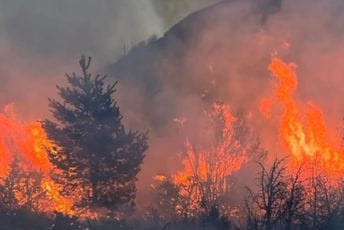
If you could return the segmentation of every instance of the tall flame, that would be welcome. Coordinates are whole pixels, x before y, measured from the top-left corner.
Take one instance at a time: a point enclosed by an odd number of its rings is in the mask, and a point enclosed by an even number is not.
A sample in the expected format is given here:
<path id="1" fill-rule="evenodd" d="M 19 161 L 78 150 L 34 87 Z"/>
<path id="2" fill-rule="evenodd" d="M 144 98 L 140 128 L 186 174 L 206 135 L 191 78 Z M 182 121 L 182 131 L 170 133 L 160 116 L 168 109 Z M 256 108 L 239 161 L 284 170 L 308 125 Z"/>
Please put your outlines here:
<path id="1" fill-rule="evenodd" d="M 279 103 L 282 107 L 283 112 L 280 118 L 280 125 L 279 130 L 281 139 L 291 155 L 291 167 L 298 167 L 302 165 L 306 170 L 307 177 L 316 176 L 320 174 L 328 176 L 332 178 L 339 178 L 344 169 L 344 156 L 342 151 L 333 140 L 334 136 L 326 126 L 322 111 L 311 102 L 307 103 L 304 109 L 299 106 L 294 98 L 293 94 L 297 87 L 297 76 L 295 72 L 296 65 L 292 63 L 287 64 L 275 56 L 269 66 L 272 75 L 279 81 L 273 95 L 269 98 L 266 98 L 261 101 L 260 110 L 268 118 L 271 114 L 272 105 Z"/>
<path id="2" fill-rule="evenodd" d="M 10 164 L 16 156 L 20 161 L 20 165 L 23 171 L 41 172 L 43 177 L 39 188 L 47 195 L 47 199 L 44 201 L 40 201 L 39 211 L 47 213 L 61 212 L 67 215 L 73 215 L 72 207 L 73 203 L 71 200 L 61 196 L 59 192 L 61 188 L 51 180 L 49 173 L 53 167 L 49 161 L 47 151 L 53 151 L 53 146 L 48 140 L 45 132 L 40 123 L 38 122 L 25 123 L 18 120 L 13 111 L 13 105 L 6 105 L 3 113 L 0 113 L 0 177 L 3 178 L 7 177 L 10 171 Z M 24 202 L 20 199 L 24 199 L 20 194 L 16 194 L 16 198 L 19 199 L 19 203 Z"/>

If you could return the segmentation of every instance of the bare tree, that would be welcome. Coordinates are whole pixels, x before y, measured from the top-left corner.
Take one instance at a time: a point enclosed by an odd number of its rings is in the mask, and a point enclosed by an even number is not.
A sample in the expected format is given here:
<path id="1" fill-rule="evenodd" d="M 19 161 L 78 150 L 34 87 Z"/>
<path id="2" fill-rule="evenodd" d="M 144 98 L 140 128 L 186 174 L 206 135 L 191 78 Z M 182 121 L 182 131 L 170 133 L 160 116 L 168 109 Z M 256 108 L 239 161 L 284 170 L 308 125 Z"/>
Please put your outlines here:
<path id="1" fill-rule="evenodd" d="M 303 218 L 304 214 L 304 208 L 305 204 L 306 194 L 305 188 L 302 181 L 300 179 L 302 166 L 300 166 L 296 172 L 295 176 L 291 176 L 288 180 L 287 193 L 285 204 L 284 215 L 285 228 L 288 230 L 292 229 L 294 223 L 295 224 L 300 224 Z"/>
<path id="2" fill-rule="evenodd" d="M 285 166 L 283 165 L 284 159 L 279 160 L 277 158 L 273 163 L 272 167 L 268 170 L 262 163 L 258 163 L 261 169 L 259 174 L 257 183 L 258 191 L 256 192 L 248 188 L 249 193 L 249 197 L 247 199 L 246 204 L 248 219 L 249 228 L 271 230 L 278 223 L 283 219 L 288 193 L 287 189 L 288 183 L 285 177 Z"/>
<path id="3" fill-rule="evenodd" d="M 309 208 L 305 212 L 307 224 L 309 226 L 313 229 L 323 229 L 324 227 L 329 228 L 335 224 L 337 224 L 338 219 L 343 213 L 343 209 L 344 195 L 343 190 L 344 188 L 342 183 L 337 184 L 333 185 L 324 175 L 319 175 L 313 178 L 310 178 L 310 185 L 308 189 L 310 194 L 306 202 Z"/>
<path id="4" fill-rule="evenodd" d="M 209 111 L 205 112 L 205 129 L 202 133 L 202 144 L 196 144 L 188 140 L 186 144 L 184 161 L 184 170 L 178 172 L 174 177 L 174 183 L 181 187 L 181 195 L 190 201 L 188 209 L 191 217 L 202 213 L 207 213 L 214 207 L 220 208 L 222 213 L 226 212 L 230 212 L 230 207 L 227 197 L 230 191 L 231 185 L 229 178 L 233 173 L 238 171 L 242 166 L 250 160 L 257 158 L 262 158 L 265 152 L 261 147 L 258 139 L 252 131 L 248 127 L 244 120 L 233 116 L 228 105 L 221 103 L 214 103 Z"/>

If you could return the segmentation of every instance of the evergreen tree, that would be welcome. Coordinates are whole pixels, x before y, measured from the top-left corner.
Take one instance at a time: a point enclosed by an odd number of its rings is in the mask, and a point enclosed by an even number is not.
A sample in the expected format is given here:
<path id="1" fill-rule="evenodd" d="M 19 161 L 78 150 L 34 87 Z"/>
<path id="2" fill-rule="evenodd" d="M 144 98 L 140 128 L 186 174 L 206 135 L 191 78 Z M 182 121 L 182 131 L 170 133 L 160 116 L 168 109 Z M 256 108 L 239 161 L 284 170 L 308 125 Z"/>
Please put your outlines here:
<path id="1" fill-rule="evenodd" d="M 16 156 L 14 158 L 11 163 L 9 170 L 8 176 L 3 177 L 1 178 L 0 189 L 0 196 L 1 200 L 0 207 L 1 211 L 11 212 L 15 212 L 19 207 L 19 202 L 16 197 L 15 194 L 19 189 L 19 183 L 20 183 L 18 174 L 20 174 L 21 170 L 19 166 L 19 162 Z"/>
<path id="2" fill-rule="evenodd" d="M 41 186 L 43 175 L 42 173 L 33 171 L 25 171 L 22 167 L 18 158 L 15 156 L 12 161 L 10 166 L 8 175 L 0 179 L 1 180 L 0 187 L 0 197 L 1 199 L 0 210 L 3 211 L 14 214 L 20 209 L 24 209 L 30 211 L 39 212 L 40 201 L 45 200 L 46 196 L 45 191 L 41 189 Z"/>
<path id="3" fill-rule="evenodd" d="M 82 56 L 79 62 L 83 74 L 79 77 L 74 73 L 66 76 L 70 87 L 63 87 L 57 86 L 58 93 L 62 101 L 50 99 L 50 108 L 55 121 L 45 120 L 43 124 L 49 138 L 56 146 L 56 151 L 48 153 L 50 160 L 55 165 L 58 172 L 54 178 L 56 182 L 62 184 L 64 188 L 63 194 L 69 195 L 77 193 L 80 199 L 75 208 L 90 209 L 105 208 L 110 211 L 114 210 L 120 205 L 127 205 L 132 206 L 136 190 L 135 181 L 144 157 L 144 153 L 147 148 L 147 135 L 134 131 L 126 131 L 122 123 L 122 117 L 119 108 L 113 98 L 116 83 L 107 85 L 105 83 L 106 76 L 92 76 L 88 71 L 92 59 Z"/>

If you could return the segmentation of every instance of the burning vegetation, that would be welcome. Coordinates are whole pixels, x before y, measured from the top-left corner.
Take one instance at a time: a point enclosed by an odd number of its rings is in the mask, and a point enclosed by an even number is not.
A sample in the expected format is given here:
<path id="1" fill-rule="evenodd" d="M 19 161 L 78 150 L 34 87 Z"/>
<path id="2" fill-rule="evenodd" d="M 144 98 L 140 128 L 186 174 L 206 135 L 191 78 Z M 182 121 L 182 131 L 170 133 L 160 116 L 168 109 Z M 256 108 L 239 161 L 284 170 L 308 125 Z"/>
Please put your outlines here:
<path id="1" fill-rule="evenodd" d="M 318 101 L 307 94 L 303 95 L 304 85 L 300 84 L 307 71 L 299 71 L 295 64 L 283 61 L 289 59 L 305 64 L 293 51 L 293 41 L 300 47 L 299 42 L 291 32 L 277 37 L 279 23 L 268 19 L 281 9 L 282 0 L 263 1 L 226 1 L 209 8 L 203 15 L 218 26 L 202 25 L 206 21 L 201 14 L 192 15 L 199 20 L 193 27 L 189 17 L 173 28 L 161 39 L 154 39 L 136 46 L 113 66 L 123 88 L 117 93 L 117 81 L 102 75 L 90 74 L 91 58 L 83 56 L 79 59 L 80 73 L 66 74 L 66 85 L 57 85 L 57 97 L 47 99 L 51 116 L 37 121 L 22 120 L 15 114 L 15 104 L 5 105 L 0 115 L 0 229 L 220 229 L 253 229 L 262 230 L 285 229 L 344 229 L 344 134 L 334 130 L 328 123 L 327 111 Z M 242 14 L 252 27 L 238 28 L 236 14 Z M 213 37 L 227 31 L 230 27 L 231 43 Z M 229 28 L 222 15 L 232 15 L 233 22 Z M 144 93 L 131 84 L 143 81 Z M 261 52 L 265 53 L 256 59 L 249 57 Z M 199 29 L 202 36 L 194 36 Z M 135 130 L 145 130 L 147 124 L 149 132 Z M 142 79 L 131 79 L 142 75 Z M 192 36 L 185 34 L 189 29 Z"/>
<path id="2" fill-rule="evenodd" d="M 3 199 L 10 204 L 11 207 L 25 207 L 37 211 L 51 214 L 56 211 L 69 215 L 74 214 L 71 209 L 72 201 L 65 198 L 59 193 L 61 188 L 51 180 L 49 173 L 53 166 L 49 161 L 47 151 L 53 151 L 53 144 L 48 140 L 44 130 L 39 122 L 26 123 L 18 121 L 13 110 L 13 105 L 7 105 L 0 116 L 1 134 L 1 157 L 2 167 L 1 176 L 4 190 Z"/>
<path id="3" fill-rule="evenodd" d="M 14 219 L 18 212 L 24 209 L 52 220 L 59 216 L 64 216 L 70 223 L 69 228 L 79 228 L 79 225 L 74 226 L 73 218 L 77 217 L 81 221 L 87 219 L 95 220 L 100 219 L 114 221 L 124 214 L 130 212 L 134 205 L 133 201 L 135 193 L 135 181 L 147 147 L 146 140 L 146 134 L 132 131 L 126 131 L 121 122 L 122 117 L 112 97 L 117 83 L 104 87 L 105 76 L 92 76 L 87 71 L 90 65 L 91 59 L 86 60 L 83 56 L 80 61 L 83 76 L 71 75 L 66 76 L 71 87 L 58 87 L 59 93 L 63 101 L 50 100 L 50 108 L 57 122 L 49 121 L 26 123 L 18 121 L 11 105 L 5 107 L 4 112 L 0 115 L 1 137 L 0 142 L 2 170 L 1 175 L 1 184 L 2 210 Z M 51 227 L 56 226 L 52 222 Z"/>
<path id="4" fill-rule="evenodd" d="M 291 163 L 290 167 L 296 169 L 303 166 L 303 177 L 312 177 L 321 175 L 328 177 L 335 185 L 341 179 L 344 165 L 343 151 L 340 146 L 335 134 L 331 133 L 326 126 L 324 119 L 323 112 L 310 101 L 304 107 L 298 106 L 293 94 L 297 87 L 297 77 L 295 71 L 296 65 L 292 63 L 288 64 L 275 57 L 269 66 L 269 70 L 272 72 L 273 76 L 277 78 L 278 83 L 273 96 L 270 98 L 262 100 L 261 107 L 261 112 L 268 118 L 272 116 L 270 111 L 272 105 L 280 103 L 282 107 L 282 114 L 280 120 L 280 125 L 279 130 L 281 139 L 291 156 Z"/>
<path id="5" fill-rule="evenodd" d="M 212 107 L 212 111 L 206 114 L 211 121 L 209 125 L 208 130 L 204 130 L 204 134 L 208 136 L 209 143 L 204 143 L 204 146 L 198 147 L 187 141 L 185 145 L 185 155 L 182 161 L 184 169 L 176 173 L 173 177 L 173 183 L 181 188 L 180 195 L 186 199 L 189 203 L 187 210 L 197 210 L 201 208 L 208 208 L 214 205 L 222 196 L 228 192 L 230 186 L 227 179 L 232 173 L 238 170 L 248 157 L 245 149 L 236 136 L 233 125 L 235 119 L 230 112 L 229 107 L 223 104 L 216 103 Z"/>
<path id="6" fill-rule="evenodd" d="M 309 102 L 303 114 L 302 103 L 295 101 L 293 93 L 297 86 L 297 77 L 294 64 L 287 64 L 273 56 L 269 69 L 278 82 L 272 96 L 261 101 L 260 109 L 267 121 L 280 113 L 279 128 L 281 143 L 289 153 L 286 159 L 274 161 L 269 169 L 266 152 L 244 118 L 233 115 L 228 105 L 217 102 L 209 105 L 209 109 L 203 111 L 203 125 L 198 138 L 186 139 L 181 161 L 182 168 L 169 175 L 157 175 L 151 189 L 152 199 L 147 206 L 143 219 L 133 219 L 133 226 L 139 221 L 144 221 L 147 227 L 179 228 L 183 226 L 195 227 L 206 226 L 217 229 L 226 229 L 238 227 L 257 229 L 291 228 L 309 226 L 313 229 L 335 223 L 342 224 L 341 217 L 344 210 L 342 188 L 342 151 L 333 141 L 335 136 L 326 128 L 322 112 Z M 115 91 L 116 83 L 105 86 L 105 78 L 98 75 L 93 77 L 88 71 L 92 59 L 80 58 L 82 75 L 67 75 L 69 87 L 57 87 L 61 101 L 50 99 L 50 107 L 55 121 L 47 120 L 29 123 L 20 122 L 13 110 L 13 105 L 8 105 L 0 115 L 1 171 L 0 195 L 2 199 L 1 210 L 7 219 L 15 219 L 29 214 L 44 217 L 43 226 L 58 229 L 58 224 L 71 229 L 89 226 L 93 228 L 109 226 L 121 228 L 125 226 L 122 221 L 134 210 L 135 182 L 147 148 L 147 134 L 126 130 L 122 124 L 122 116 L 112 96 Z M 238 186 L 235 179 L 244 166 L 252 164 L 249 169 L 257 172 L 257 186 L 246 191 L 246 198 L 241 205 L 235 204 L 229 199 L 233 194 L 233 187 Z M 189 120 L 175 119 L 182 128 Z M 273 106 L 281 104 L 280 110 L 273 110 Z M 258 169 L 252 166 L 253 162 L 258 162 Z"/>

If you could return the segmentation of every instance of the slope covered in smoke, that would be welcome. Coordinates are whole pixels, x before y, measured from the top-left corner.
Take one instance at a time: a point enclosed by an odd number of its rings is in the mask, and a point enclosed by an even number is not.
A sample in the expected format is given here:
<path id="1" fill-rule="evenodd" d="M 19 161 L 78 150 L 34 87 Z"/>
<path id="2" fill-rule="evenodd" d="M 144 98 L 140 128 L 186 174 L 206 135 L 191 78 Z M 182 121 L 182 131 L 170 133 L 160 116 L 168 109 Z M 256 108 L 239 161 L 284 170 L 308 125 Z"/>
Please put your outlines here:
<path id="1" fill-rule="evenodd" d="M 287 152 L 281 146 L 278 133 L 278 119 L 272 119 L 269 123 L 263 119 L 259 111 L 260 100 L 274 84 L 270 79 L 267 67 L 272 55 L 277 54 L 287 61 L 292 61 L 298 64 L 297 72 L 300 77 L 297 96 L 303 102 L 311 100 L 326 112 L 325 118 L 331 129 L 337 128 L 344 113 L 344 107 L 337 101 L 344 96 L 340 83 L 344 67 L 338 58 L 344 48 L 343 36 L 344 2 L 337 0 L 301 0 L 279 1 L 281 0 L 241 1 L 230 0 L 221 2 L 186 17 L 166 32 L 162 38 L 149 40 L 138 45 L 109 67 L 109 74 L 119 80 L 119 102 L 124 112 L 125 120 L 132 126 L 150 130 L 151 143 L 146 165 L 143 170 L 142 177 L 148 177 L 158 171 L 168 171 L 175 166 L 156 164 L 163 159 L 169 159 L 172 165 L 179 162 L 173 159 L 180 150 L 186 135 L 196 140 L 202 122 L 199 115 L 211 102 L 220 101 L 229 104 L 235 115 L 241 114 L 258 133 L 265 148 L 269 150 L 272 157 Z"/>
<path id="2" fill-rule="evenodd" d="M 300 66 L 298 70 L 303 77 L 300 83 L 304 87 L 300 96 L 307 98 L 314 96 L 319 103 L 329 107 L 325 93 L 321 93 L 333 87 L 330 93 L 336 98 L 340 92 L 337 84 L 342 66 L 336 62 L 339 51 L 343 45 L 340 39 L 344 35 L 341 23 L 343 16 L 340 11 L 344 6 L 344 2 L 336 0 L 326 1 L 322 0 L 314 1 L 305 0 L 301 1 L 283 1 L 278 0 L 252 1 L 234 1 L 230 0 L 219 3 L 190 15 L 175 25 L 160 38 L 142 42 L 127 53 L 114 64 L 109 67 L 110 74 L 121 81 L 120 87 L 131 87 L 130 96 L 124 90 L 122 96 L 126 98 L 123 106 L 129 103 L 131 112 L 143 112 L 143 119 L 151 124 L 159 126 L 178 114 L 185 113 L 184 105 L 190 110 L 190 103 L 194 107 L 210 100 L 219 100 L 226 101 L 237 110 L 254 107 L 258 95 L 264 94 L 264 88 L 269 87 L 267 64 L 272 54 L 277 53 L 295 62 Z M 307 82 L 310 77 L 314 80 L 312 86 Z M 331 78 L 323 82 L 330 73 Z"/>
<path id="3" fill-rule="evenodd" d="M 236 103 L 237 99 L 254 98 L 257 91 L 258 83 L 265 80 L 256 78 L 258 73 L 264 73 L 265 69 L 263 62 L 268 60 L 273 47 L 263 51 L 261 46 L 256 46 L 265 40 L 264 26 L 263 22 L 267 16 L 278 10 L 280 1 L 234 1 L 230 0 L 218 3 L 190 15 L 172 27 L 159 39 L 153 38 L 139 44 L 124 55 L 115 63 L 109 67 L 109 74 L 120 80 L 120 88 L 130 88 L 130 95 L 126 94 L 126 90 L 122 91 L 123 106 L 130 105 L 128 111 L 133 112 L 136 116 L 143 115 L 136 121 L 146 121 L 150 126 L 158 129 L 176 116 L 181 116 L 193 109 L 189 107 L 197 108 L 202 104 L 218 100 L 228 101 L 228 93 L 234 96 L 231 105 L 241 107 L 240 103 Z M 257 84 L 246 84 L 246 80 L 257 81 Z M 255 46 L 254 49 L 241 50 L 247 46 Z M 255 57 L 251 57 L 252 52 L 260 53 Z"/>
<path id="4" fill-rule="evenodd" d="M 265 42 L 265 34 L 261 32 L 263 26 L 262 22 L 267 15 L 276 11 L 276 5 L 272 4 L 267 8 L 250 1 L 223 1 L 190 15 L 175 25 L 160 38 L 143 42 L 132 49 L 108 69 L 109 74 L 119 80 L 118 91 L 119 103 L 124 114 L 124 120 L 132 127 L 150 130 L 150 145 L 139 181 L 139 193 L 137 197 L 139 206 L 146 201 L 139 199 L 146 196 L 141 194 L 148 191 L 147 187 L 154 176 L 158 173 L 168 174 L 173 173 L 181 167 L 179 155 L 183 150 L 186 137 L 197 145 L 205 141 L 200 136 L 204 129 L 204 119 L 201 114 L 217 101 L 228 103 L 237 116 L 240 112 L 247 119 L 252 115 L 248 112 L 249 107 L 255 115 L 260 94 L 267 85 L 268 79 L 260 76 L 268 75 L 266 68 L 272 48 L 267 51 L 263 50 L 265 44 L 257 46 L 259 42 Z M 240 179 L 243 185 L 249 177 L 244 176 Z"/>
<path id="5" fill-rule="evenodd" d="M 64 84 L 64 73 L 73 70 L 78 71 L 74 67 L 75 62 L 81 54 L 90 55 L 96 60 L 97 69 L 112 62 L 126 49 L 131 48 L 135 44 L 154 35 L 159 36 L 173 23 L 184 14 L 194 11 L 200 7 L 210 3 L 206 0 L 178 1 L 159 1 L 147 0 L 143 1 L 131 0 L 76 0 L 72 1 L 66 0 L 2 0 L 0 4 L 0 103 L 1 107 L 14 101 L 20 116 L 24 114 L 26 119 L 38 119 L 48 116 L 47 97 L 54 96 L 55 84 Z"/>

